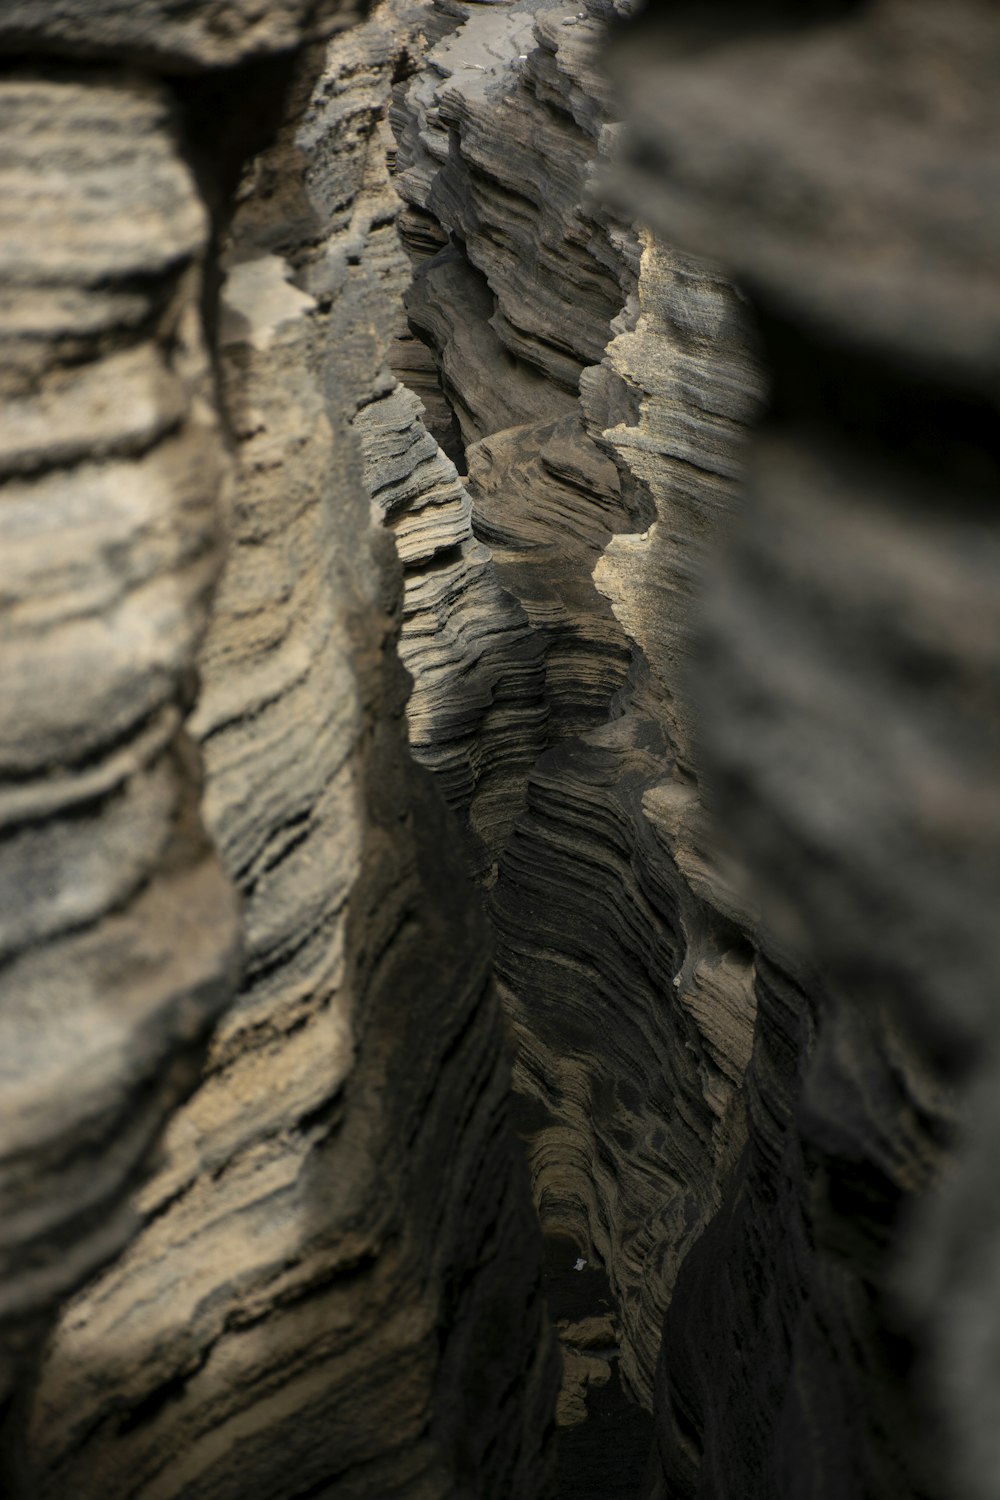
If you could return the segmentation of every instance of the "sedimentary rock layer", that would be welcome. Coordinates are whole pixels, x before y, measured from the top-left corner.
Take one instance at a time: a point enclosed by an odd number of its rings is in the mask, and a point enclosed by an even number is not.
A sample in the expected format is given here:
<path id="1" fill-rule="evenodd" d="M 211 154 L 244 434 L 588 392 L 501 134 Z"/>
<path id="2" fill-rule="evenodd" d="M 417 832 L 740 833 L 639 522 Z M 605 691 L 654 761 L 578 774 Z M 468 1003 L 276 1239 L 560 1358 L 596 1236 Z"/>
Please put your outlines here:
<path id="1" fill-rule="evenodd" d="M 235 475 L 226 506 L 226 561 L 200 656 L 201 690 L 193 721 L 205 761 L 204 817 L 241 899 L 247 963 L 241 988 L 216 1029 L 197 1091 L 170 1119 L 159 1170 L 136 1199 L 140 1228 L 123 1255 L 67 1307 L 49 1347 L 31 1417 L 29 1494 L 39 1497 L 493 1495 L 542 1493 L 556 1368 L 536 1294 L 541 1250 L 524 1168 L 508 1123 L 508 1074 L 484 920 L 465 881 L 460 832 L 405 744 L 406 675 L 396 654 L 401 566 L 363 482 L 362 433 L 404 564 L 421 563 L 426 512 L 435 506 L 429 554 L 457 552 L 466 576 L 457 592 L 476 587 L 483 549 L 470 539 L 467 498 L 447 466 L 427 477 L 416 464 L 406 530 L 385 435 L 407 434 L 415 413 L 383 367 L 401 261 L 382 128 L 392 75 L 416 26 L 398 9 L 301 58 L 275 144 L 248 164 L 225 245 L 218 354 L 223 406 L 233 439 Z M 528 678 L 534 669 L 522 612 L 492 582 L 483 608 L 500 603 Z M 452 646 L 475 680 L 491 678 L 471 660 L 454 623 Z M 413 714 L 436 708 L 426 686 Z M 213 920 L 191 897 L 189 920 Z M 503 755 L 502 703 L 495 740 Z"/>
<path id="2" fill-rule="evenodd" d="M 4 214 L 0 234 L 3 413 L 0 419 L 0 575 L 6 708 L 0 739 L 0 1203 L 0 1404 L 55 1304 L 124 1244 L 136 1221 L 129 1199 L 165 1119 L 196 1078 L 207 1028 L 234 992 L 239 946 L 234 895 L 199 823 L 199 758 L 184 729 L 194 690 L 194 666 L 220 561 L 217 497 L 226 466 L 213 409 L 200 305 L 209 220 L 181 146 L 167 93 L 153 83 L 39 73 L 2 84 Z M 112 192 L 119 211 L 109 222 L 106 204 Z"/>
<path id="3" fill-rule="evenodd" d="M 418 399 L 404 386 L 398 386 L 361 410 L 354 423 L 365 460 L 365 479 L 394 539 L 405 577 L 399 654 L 414 679 L 407 711 L 410 744 L 419 761 L 433 771 L 450 805 L 460 811 L 468 837 L 465 856 L 470 872 L 487 879 L 523 802 L 526 775 L 543 745 L 550 712 L 545 700 L 542 651 L 521 605 L 501 586 L 487 548 L 473 537 L 470 498 L 454 467 L 423 425 Z"/>
<path id="4" fill-rule="evenodd" d="M 474 531 L 489 546 L 497 576 L 521 603 L 544 653 L 547 738 L 528 782 L 527 806 L 505 846 L 490 907 L 496 927 L 498 972 L 518 1044 L 516 1080 L 531 1138 L 536 1198 L 545 1226 L 568 1233 L 607 1269 L 616 1303 L 624 1375 L 633 1392 L 650 1404 L 662 1316 L 681 1259 L 721 1201 L 721 1184 L 743 1144 L 740 1081 L 750 1053 L 754 1009 L 748 937 L 730 895 L 694 841 L 699 805 L 673 679 L 686 654 L 686 620 L 706 538 L 731 503 L 742 434 L 758 400 L 759 383 L 735 295 L 721 278 L 625 228 L 598 205 L 590 190 L 595 168 L 615 150 L 610 98 L 595 68 L 596 19 L 566 6 L 478 11 L 438 45 L 394 111 L 404 236 L 418 267 L 407 301 L 411 325 L 432 346 L 466 451 Z"/>
<path id="5" fill-rule="evenodd" d="M 931 1302 L 958 1250 L 928 1194 L 946 1159 L 954 1106 L 949 1090 L 992 1027 L 983 1005 L 998 960 L 986 914 L 996 895 L 995 726 L 985 708 L 996 570 L 984 507 L 996 466 L 983 392 L 995 374 L 992 234 L 974 206 L 990 196 L 995 20 L 973 3 L 943 17 L 881 4 L 860 19 L 784 36 L 772 16 L 739 28 L 715 9 L 621 32 L 617 49 L 643 147 L 626 170 L 607 88 L 593 68 L 597 10 L 477 11 L 438 45 L 395 109 L 405 239 L 416 263 L 409 322 L 433 349 L 467 463 L 476 530 L 545 646 L 549 747 L 536 764 L 491 897 L 505 999 L 519 1038 L 517 1069 L 542 1216 L 605 1262 L 617 1303 L 627 1381 L 659 1414 L 656 1493 L 907 1494 L 956 1480 L 990 1494 L 987 1428 L 949 1393 L 950 1421 L 978 1458 L 932 1460 L 919 1425 L 942 1421 L 942 1390 L 920 1393 L 906 1369 L 943 1349 L 967 1394 L 980 1363 Z M 939 1253 L 918 1256 L 905 1313 L 893 1299 L 908 1253 L 902 1226 L 919 1203 Z M 947 248 L 925 182 L 929 162 L 955 185 Z M 632 236 L 598 205 L 602 194 L 627 218 L 648 211 L 652 232 Z M 771 386 L 771 417 L 749 450 L 746 429 L 761 413 L 763 359 Z M 880 142 L 852 187 L 863 120 Z M 969 1207 L 979 1166 L 972 1160 L 949 1201 Z M 739 275 L 742 293 L 689 252 L 715 257 Z M 699 619 L 708 559 L 714 565 L 709 624 Z M 746 513 L 733 505 L 749 465 Z M 557 442 L 577 460 L 548 463 Z"/>
<path id="6" fill-rule="evenodd" d="M 27 61 L 2 81 L 0 595 L 12 700 L 0 737 L 0 1407 L 5 1409 L 0 1485 L 31 1500 L 542 1497 L 550 1480 L 552 1419 L 579 1433 L 597 1396 L 624 1389 L 653 1415 L 630 1423 L 629 1476 L 651 1419 L 646 1495 L 997 1500 L 995 1243 L 997 847 L 996 244 L 998 19 L 986 0 L 816 5 L 677 6 L 605 33 L 630 0 L 393 3 L 331 42 L 353 15 L 325 1 L 8 3 L 0 43 Z M 514 1047 L 515 1108 L 548 1247 L 546 1281 L 581 1288 L 556 1309 L 565 1356 L 562 1395 L 540 1301 L 540 1238 L 514 1137 L 499 989 Z M 32 1394 L 29 1377 L 54 1307 L 71 1293 Z"/>

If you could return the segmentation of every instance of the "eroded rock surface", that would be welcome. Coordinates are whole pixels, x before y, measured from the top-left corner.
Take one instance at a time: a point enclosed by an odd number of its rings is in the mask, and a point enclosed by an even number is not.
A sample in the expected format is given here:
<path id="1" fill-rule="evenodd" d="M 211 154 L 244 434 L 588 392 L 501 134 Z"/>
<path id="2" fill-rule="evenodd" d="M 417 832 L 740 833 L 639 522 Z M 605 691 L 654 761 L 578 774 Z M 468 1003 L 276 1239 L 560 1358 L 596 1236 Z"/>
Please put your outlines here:
<path id="1" fill-rule="evenodd" d="M 229 5 L 11 2 L 0 17 L 0 45 L 25 59 L 0 85 L 4 162 L 0 580 L 14 707 L 1 734 L 0 1100 L 0 1404 L 8 1402 L 4 1484 L 30 1498 L 543 1497 L 552 1482 L 552 1422 L 564 1429 L 556 1483 L 574 1495 L 996 1498 L 996 848 L 996 223 L 996 16 L 981 0 L 812 6 L 678 7 L 624 25 L 631 3 L 392 1 L 366 20 L 318 0 Z M 540 1299 L 544 1279 L 564 1353 L 562 1386 Z M 30 1373 L 55 1307 L 66 1298 L 31 1401 Z M 526 1141 L 542 1247 L 510 1118 Z"/>
<path id="2" fill-rule="evenodd" d="M 593 194 L 595 173 L 618 149 L 611 98 L 597 69 L 598 19 L 568 6 L 480 8 L 435 47 L 396 109 L 398 187 L 409 205 L 401 228 L 418 268 L 408 299 L 411 324 L 434 348 L 466 452 L 475 534 L 488 544 L 499 581 L 519 600 L 544 654 L 547 737 L 527 783 L 527 807 L 504 846 L 491 900 L 503 997 L 518 1040 L 516 1081 L 530 1129 L 536 1200 L 546 1229 L 569 1233 L 607 1269 L 618 1308 L 623 1374 L 633 1394 L 650 1406 L 662 1317 L 683 1255 L 720 1204 L 723 1180 L 742 1148 L 745 1130 L 739 1088 L 750 1054 L 754 1009 L 749 938 L 730 894 L 698 843 L 698 794 L 677 685 L 704 546 L 732 504 L 745 425 L 759 406 L 761 384 L 734 292 L 719 277 L 610 217 Z"/>
<path id="3" fill-rule="evenodd" d="M 0 1073 L 0 1281 L 0 1403 L 58 1301 L 124 1244 L 136 1221 L 129 1199 L 166 1117 L 194 1084 L 208 1027 L 235 992 L 239 944 L 235 897 L 199 822 L 200 766 L 185 727 L 195 689 L 194 666 L 220 564 L 219 490 L 227 469 L 214 408 L 200 305 L 210 221 L 182 147 L 167 90 L 152 82 L 39 72 L 29 77 L 6 76 L 0 89 L 5 207 L 0 237 L 4 405 L 0 428 L 3 648 L 7 699 L 0 741 Z M 109 223 L 109 194 L 119 207 Z"/>
<path id="4" fill-rule="evenodd" d="M 383 369 L 401 264 L 383 128 L 392 75 L 417 28 L 401 7 L 309 51 L 282 74 L 284 121 L 272 146 L 249 160 L 222 247 L 223 292 L 215 328 L 221 403 L 232 446 L 232 480 L 223 502 L 223 566 L 210 615 L 206 600 L 219 568 L 213 472 L 186 426 L 185 387 L 140 344 L 146 364 L 107 374 L 78 425 L 108 411 L 108 457 L 156 441 L 188 485 L 173 502 L 189 527 L 174 541 L 167 483 L 139 482 L 137 588 L 158 565 L 171 615 L 133 630 L 150 651 L 174 652 L 157 675 L 143 658 L 118 692 L 126 714 L 152 716 L 139 690 L 160 684 L 170 753 L 154 744 L 150 821 L 168 822 L 181 795 L 169 780 L 180 708 L 191 708 L 195 648 L 202 683 L 191 725 L 204 759 L 203 817 L 219 853 L 199 867 L 178 834 L 163 861 L 166 898 L 186 880 L 178 920 L 154 928 L 165 954 L 138 952 L 163 988 L 147 1004 L 175 1002 L 166 1040 L 194 1041 L 213 1005 L 228 1002 L 193 1095 L 171 1115 L 157 1169 L 131 1203 L 131 1243 L 66 1309 L 50 1341 L 30 1416 L 24 1494 L 47 1496 L 541 1495 L 558 1372 L 537 1294 L 541 1244 L 508 1115 L 508 1069 L 485 924 L 466 879 L 460 831 L 406 746 L 407 678 L 397 655 L 401 567 L 364 485 L 359 413 L 392 399 L 393 378 Z M 159 252 L 181 286 L 206 242 L 205 214 L 186 174 L 169 161 L 146 190 L 167 223 Z M 470 536 L 465 492 L 446 472 L 454 492 L 455 538 L 473 580 L 482 549 Z M 175 1063 L 149 1023 L 136 1088 L 153 1069 L 165 1095 Z M 108 618 L 105 598 L 65 543 L 103 640 L 129 639 Z M 109 870 L 126 896 L 137 879 L 108 830 Z M 235 911 L 229 881 L 239 894 L 246 961 L 234 996 Z M 156 112 L 156 89 L 125 85 L 123 98 Z M 166 1110 L 158 1098 L 156 1119 L 127 1115 L 140 1145 Z M 105 969 L 115 954 L 112 925 L 95 945 Z M 204 366 L 176 335 L 170 348 L 199 374 Z M 527 630 L 513 601 L 505 600 L 514 636 Z M 77 477 L 67 504 L 83 507 L 89 492 Z M 104 97 L 87 86 L 80 107 L 94 111 Z M 133 1080 L 109 1051 L 115 1086 Z M 98 996 L 120 1026 L 114 990 Z M 139 825 L 157 855 L 167 838 Z M 124 225 L 140 241 L 148 223 Z"/>
<path id="5" fill-rule="evenodd" d="M 438 44 L 395 112 L 404 238 L 416 263 L 409 322 L 436 353 L 442 394 L 466 453 L 475 529 L 545 647 L 548 746 L 534 767 L 490 897 L 503 993 L 519 1041 L 516 1073 L 541 1216 L 606 1266 L 620 1323 L 622 1370 L 633 1393 L 655 1411 L 659 1436 L 649 1481 L 657 1494 L 995 1493 L 968 1319 L 990 1255 L 957 1252 L 986 1159 L 988 1120 L 941 1208 L 934 1194 L 953 1157 L 952 1132 L 990 1040 L 997 870 L 995 711 L 989 700 L 996 570 L 987 517 L 995 483 L 992 233 L 976 206 L 990 199 L 996 18 L 971 2 L 950 12 L 819 6 L 815 29 L 784 29 L 776 6 L 736 21 L 724 7 L 649 19 L 617 37 L 617 71 L 639 132 L 624 159 L 608 82 L 595 68 L 598 8 L 468 9 L 468 21 Z M 963 1265 L 969 1289 L 946 1296 L 947 1266 Z M 948 209 L 927 190 L 928 172 L 952 183 Z M 699 614 L 708 561 L 714 573 L 707 622 Z M 580 1381 L 563 1406 L 579 1417 Z"/>

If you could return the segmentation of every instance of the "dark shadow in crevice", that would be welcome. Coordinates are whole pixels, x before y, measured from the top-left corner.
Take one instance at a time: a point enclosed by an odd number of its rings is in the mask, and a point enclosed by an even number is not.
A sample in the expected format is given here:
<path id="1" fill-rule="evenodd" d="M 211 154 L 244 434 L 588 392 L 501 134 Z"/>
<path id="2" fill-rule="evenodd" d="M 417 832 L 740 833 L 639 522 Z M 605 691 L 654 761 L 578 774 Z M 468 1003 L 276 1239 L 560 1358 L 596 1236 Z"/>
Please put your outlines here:
<path id="1" fill-rule="evenodd" d="M 653 1418 L 625 1393 L 620 1376 L 617 1350 L 610 1354 L 611 1375 L 606 1384 L 589 1386 L 586 1399 L 587 1417 L 583 1423 L 559 1430 L 554 1500 L 639 1500 L 654 1433 Z M 604 1268 L 584 1261 L 588 1253 L 567 1235 L 549 1234 L 545 1238 L 543 1285 L 550 1316 L 555 1324 L 614 1314 L 615 1300 Z"/>

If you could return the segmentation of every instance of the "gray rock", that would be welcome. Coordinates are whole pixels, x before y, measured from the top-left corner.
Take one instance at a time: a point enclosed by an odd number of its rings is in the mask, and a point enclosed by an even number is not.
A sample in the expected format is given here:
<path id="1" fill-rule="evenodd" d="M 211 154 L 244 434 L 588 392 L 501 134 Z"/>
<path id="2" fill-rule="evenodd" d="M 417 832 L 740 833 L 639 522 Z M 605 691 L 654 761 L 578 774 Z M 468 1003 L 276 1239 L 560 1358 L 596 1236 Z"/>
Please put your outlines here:
<path id="1" fill-rule="evenodd" d="M 987 8 L 877 5 L 844 19 L 791 29 L 716 12 L 641 22 L 618 54 L 647 164 L 620 193 L 692 250 L 719 258 L 751 296 L 772 380 L 770 415 L 750 446 L 743 504 L 719 550 L 696 666 L 687 680 L 717 842 L 725 840 L 805 996 L 789 989 L 772 962 L 758 964 L 759 1020 L 748 1083 L 749 1154 L 718 1219 L 682 1270 L 664 1332 L 658 1447 L 669 1494 L 995 1496 L 992 1421 L 984 1416 L 997 1303 L 984 1270 L 994 1238 L 990 1156 L 995 1149 L 993 1113 L 982 1101 L 995 1090 L 997 835 L 995 624 L 997 561 L 991 533 L 997 457 L 985 393 L 996 384 L 996 224 L 980 210 L 993 192 L 989 152 L 999 29 Z"/>
<path id="2" fill-rule="evenodd" d="M 323 37 L 345 14 L 341 0 L 269 0 L 265 6 L 257 0 L 101 0 L 7 0 L 0 16 L 0 47 L 7 53 L 56 53 L 79 59 L 91 56 L 123 58 L 158 71 L 187 72 L 227 66 L 293 52 L 305 42 Z"/>
<path id="3" fill-rule="evenodd" d="M 728 515 L 740 466 L 740 448 L 761 387 L 736 297 L 719 276 L 640 239 L 597 203 L 590 188 L 596 167 L 618 152 L 609 92 L 597 69 L 598 24 L 568 7 L 542 7 L 533 18 L 477 13 L 429 54 L 429 65 L 396 104 L 399 187 L 416 212 L 436 215 L 450 246 L 419 265 L 409 298 L 411 319 L 439 356 L 442 384 L 465 437 L 474 532 L 489 547 L 498 578 L 521 604 L 544 651 L 547 745 L 527 780 L 527 806 L 503 849 L 491 898 L 502 992 L 518 1042 L 515 1080 L 531 1130 L 536 1201 L 546 1229 L 575 1236 L 585 1257 L 605 1266 L 616 1301 L 622 1372 L 633 1395 L 651 1405 L 663 1315 L 682 1259 L 717 1209 L 746 1135 L 740 1086 L 753 1039 L 751 917 L 707 848 L 679 692 L 702 551 Z"/>
<path id="4" fill-rule="evenodd" d="M 235 991 L 239 943 L 234 896 L 198 820 L 201 768 L 185 729 L 195 664 L 220 563 L 217 493 L 227 468 L 209 399 L 208 362 L 198 309 L 208 218 L 174 131 L 169 101 L 156 85 L 67 76 L 5 79 L 0 96 L 5 129 L 0 318 L 5 404 L 0 426 L 0 489 L 4 534 L 0 573 L 6 712 L 0 738 L 0 1051 L 4 1084 L 0 1093 L 0 1395 L 7 1397 L 58 1301 L 121 1249 L 136 1226 L 130 1197 L 166 1119 L 195 1082 L 208 1028 Z"/>
<path id="5" fill-rule="evenodd" d="M 15 1259 L 3 1290 L 23 1317 L 28 1288 L 52 1302 L 108 1262 L 66 1306 L 48 1345 L 28 1419 L 22 1493 L 43 1496 L 385 1495 L 542 1494 L 558 1374 L 535 1288 L 541 1252 L 523 1163 L 508 1123 L 508 1069 L 484 923 L 462 868 L 463 835 L 405 744 L 406 676 L 397 656 L 401 570 L 365 486 L 359 443 L 366 413 L 391 405 L 431 471 L 376 443 L 386 505 L 406 564 L 460 549 L 464 573 L 455 593 L 483 593 L 467 498 L 385 368 L 402 271 L 382 130 L 392 74 L 420 16 L 400 9 L 301 57 L 275 144 L 248 164 L 224 250 L 218 349 L 219 396 L 234 449 L 223 499 L 224 565 L 209 609 L 220 561 L 215 442 L 204 348 L 189 331 L 208 223 L 186 170 L 168 152 L 156 88 L 106 85 L 141 148 L 144 111 L 154 112 L 148 163 L 138 154 L 121 255 L 125 292 L 148 286 L 165 335 L 149 344 L 149 311 L 140 307 L 131 347 L 109 353 L 105 382 L 68 378 L 59 347 L 44 399 L 68 404 L 11 428 L 12 516 L 22 523 L 6 589 L 26 637 L 23 714 L 7 755 L 47 820 L 10 848 L 13 1032 L 8 1233 L 14 1257 L 28 1228 L 31 1282 Z M 203 816 L 220 857 L 209 857 L 196 821 L 198 785 L 178 742 L 178 722 L 192 704 L 196 651 L 201 683 L 191 722 L 204 762 Z M 53 664 L 39 657 L 37 618 L 79 646 L 76 676 L 52 699 Z M 528 635 L 518 608 L 490 581 L 481 608 L 503 603 L 513 637 Z M 234 886 L 239 898 L 246 969 L 234 994 Z M 50 772 L 64 745 L 83 758 L 62 787 Z M 100 84 L 78 85 L 83 119 L 101 103 Z M 114 276 L 94 274 L 99 310 L 117 290 Z M 205 1023 L 227 1002 L 198 1076 Z M 117 246 L 115 220 L 105 212 L 93 231 Z M 470 659 L 457 619 L 451 637 L 463 671 Z M 170 1114 L 153 1174 L 148 1145 Z M 106 738 L 119 760 L 95 763 Z M 144 281 L 144 232 L 154 240 Z M 52 1228 L 54 1200 L 70 1221 Z"/>

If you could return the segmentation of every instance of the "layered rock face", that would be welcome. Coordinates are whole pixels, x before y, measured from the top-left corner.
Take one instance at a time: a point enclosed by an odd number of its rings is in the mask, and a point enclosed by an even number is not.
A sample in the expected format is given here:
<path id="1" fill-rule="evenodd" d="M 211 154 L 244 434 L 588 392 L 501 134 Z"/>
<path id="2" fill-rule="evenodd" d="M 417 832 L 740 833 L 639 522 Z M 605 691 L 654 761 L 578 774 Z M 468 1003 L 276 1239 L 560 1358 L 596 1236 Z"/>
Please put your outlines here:
<path id="1" fill-rule="evenodd" d="M 997 843 L 995 408 L 998 296 L 993 135 L 1000 27 L 985 1 L 844 4 L 675 7 L 632 20 L 627 0 L 387 3 L 366 19 L 315 0 L 261 5 L 11 1 L 0 18 L 0 45 L 31 58 L 0 85 L 5 132 L 2 597 L 14 698 L 4 733 L 0 1375 L 5 1493 L 27 1497 L 353 1497 L 714 1496 L 995 1498 Z M 563 1345 L 563 1381 L 542 1305 L 543 1279 Z"/>
<path id="2" fill-rule="evenodd" d="M 402 269 L 383 127 L 391 79 L 418 35 L 401 8 L 285 59 L 278 73 L 246 72 L 200 85 L 80 80 L 21 89 L 29 147 L 55 177 L 81 181 L 78 219 L 97 244 L 80 293 L 58 259 L 36 302 L 48 317 L 54 283 L 103 358 L 111 316 L 129 320 L 137 347 L 82 375 L 60 328 L 52 383 L 34 452 L 30 409 L 11 432 L 29 451 L 9 492 L 37 560 L 39 526 L 51 527 L 57 550 L 20 577 L 12 617 L 25 636 L 23 793 L 34 885 L 53 932 L 12 911 L 12 934 L 44 970 L 33 993 L 21 964 L 11 1063 L 42 1102 L 60 1101 L 27 1163 L 40 1208 L 11 1180 L 26 1219 L 42 1220 L 60 1254 L 48 1304 L 114 1251 L 122 1252 L 64 1311 L 46 1350 L 15 1484 L 25 1496 L 534 1495 L 544 1488 L 556 1366 L 537 1290 L 540 1246 L 523 1163 L 508 1123 L 508 1073 L 485 924 L 461 870 L 461 834 L 405 745 L 406 678 L 396 654 L 400 566 L 369 499 L 353 419 L 393 391 L 383 367 Z M 92 40 L 147 61 L 144 39 L 160 37 L 159 69 L 218 63 L 190 32 L 239 34 L 230 62 L 258 50 L 235 13 L 217 19 L 193 6 L 190 15 L 143 18 L 138 37 L 103 15 Z M 259 88 L 280 129 L 242 171 L 219 109 L 246 108 Z M 209 258 L 209 214 L 235 189 L 236 213 L 221 231 L 222 303 L 203 295 L 197 260 Z M 67 691 L 43 699 L 39 651 L 64 650 Z M 198 685 L 190 726 L 204 761 L 201 814 L 219 857 L 199 830 L 197 752 L 176 742 Z M 299 14 L 271 14 L 275 47 L 309 38 Z M 84 763 L 62 788 L 50 776 L 63 744 Z M 64 438 L 70 474 L 44 472 L 53 429 Z M 72 141 L 37 125 L 67 99 Z M 223 1004 L 200 1075 L 186 1060 Z M 231 480 L 215 510 L 223 426 Z M 106 204 L 127 167 L 121 226 Z M 202 130 L 194 173 L 186 165 L 186 128 Z M 91 1010 L 69 1004 L 81 980 L 96 992 Z M 111 1218 L 147 1169 L 124 1226 Z M 67 1032 L 34 1024 L 58 1003 Z M 148 1146 L 172 1107 L 152 1176 Z M 205 329 L 217 364 L 218 391 L 207 376 Z M 105 1068 L 87 1067 L 75 1027 Z M 35 788 L 29 750 L 50 777 Z M 34 1241 L 22 1255 L 41 1285 Z M 66 265 L 79 269 L 81 246 L 70 240 Z M 103 1239 L 82 1238 L 90 1210 Z M 47 888 L 65 870 L 65 900 Z M 9 1285 L 21 1311 L 27 1280 Z"/>
<path id="3" fill-rule="evenodd" d="M 477 12 L 436 46 L 396 107 L 398 187 L 408 205 L 400 223 L 417 268 L 407 302 L 411 326 L 431 344 L 465 449 L 475 534 L 489 546 L 498 579 L 519 602 L 542 649 L 548 714 L 544 744 L 527 780 L 525 809 L 500 852 L 489 908 L 496 926 L 498 976 L 518 1042 L 516 1083 L 531 1144 L 536 1199 L 545 1228 L 570 1237 L 609 1275 L 624 1378 L 638 1399 L 650 1406 L 663 1315 L 678 1265 L 721 1201 L 721 1183 L 743 1146 L 745 1127 L 739 1088 L 750 1052 L 754 1011 L 749 942 L 724 881 L 698 844 L 699 799 L 677 677 L 702 550 L 730 508 L 746 424 L 759 406 L 761 383 L 735 293 L 719 276 L 609 216 L 595 196 L 595 173 L 615 160 L 610 96 L 596 68 L 600 21 L 574 8 L 514 6 Z"/>
<path id="4" fill-rule="evenodd" d="M 0 1020 L 2 1031 L 0 1402 L 6 1397 L 55 1303 L 124 1244 L 136 1221 L 128 1200 L 163 1122 L 195 1081 L 208 1026 L 235 991 L 239 939 L 234 895 L 199 822 L 199 759 L 184 729 L 195 691 L 194 665 L 220 560 L 217 499 L 226 464 L 214 409 L 200 306 L 211 221 L 187 157 L 168 91 L 154 81 L 37 68 L 4 80 L 0 102 L 4 128 L 2 550 L 6 708 L 2 755 L 2 952 Z M 36 42 L 42 7 L 20 7 L 22 27 Z M 4 41 L 14 18 L 8 10 L 0 22 Z"/>
<path id="5" fill-rule="evenodd" d="M 436 47 L 395 111 L 403 235 L 418 266 L 408 300 L 410 325 L 435 352 L 440 378 L 429 421 L 468 469 L 474 528 L 544 647 L 549 745 L 535 764 L 490 897 L 502 991 L 518 1040 L 516 1075 L 542 1219 L 608 1271 L 626 1384 L 655 1413 L 658 1437 L 647 1480 L 651 1494 L 993 1494 L 995 1468 L 980 1386 L 986 1368 L 971 1308 L 988 1300 L 991 1230 L 973 1228 L 993 1136 L 985 1104 L 944 1206 L 938 1195 L 984 1046 L 991 1057 L 990 976 L 996 972 L 996 720 L 990 692 L 996 565 L 986 517 L 997 471 L 988 390 L 995 379 L 996 249 L 980 210 L 995 186 L 988 146 L 997 33 L 987 8 L 967 4 L 944 20 L 929 9 L 817 7 L 818 30 L 784 32 L 778 8 L 736 21 L 720 7 L 622 28 L 616 73 L 637 120 L 639 149 L 623 160 L 606 84 L 595 72 L 596 14 L 550 7 L 478 11 Z M 945 250 L 942 205 L 925 190 L 929 171 L 952 183 Z M 570 1367 L 589 1346 L 584 1324 L 566 1331 Z M 601 201 L 651 227 L 626 232 Z M 853 178 L 864 134 L 879 143 Z M 961 1266 L 967 1285 L 946 1293 L 949 1269 Z M 397 367 L 420 367 L 404 343 Z M 710 262 L 738 276 L 738 294 Z"/>

